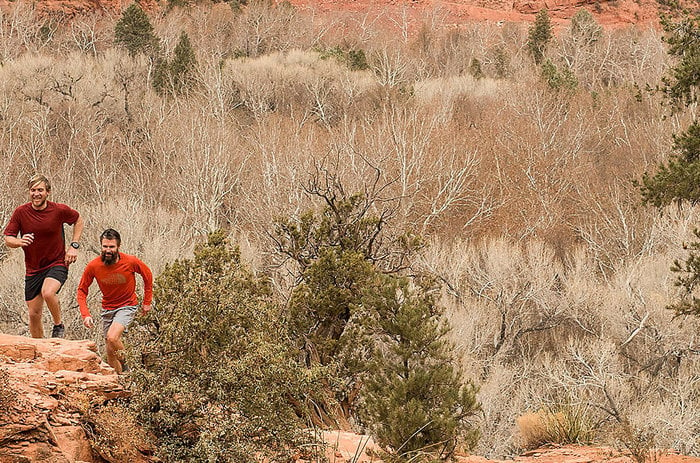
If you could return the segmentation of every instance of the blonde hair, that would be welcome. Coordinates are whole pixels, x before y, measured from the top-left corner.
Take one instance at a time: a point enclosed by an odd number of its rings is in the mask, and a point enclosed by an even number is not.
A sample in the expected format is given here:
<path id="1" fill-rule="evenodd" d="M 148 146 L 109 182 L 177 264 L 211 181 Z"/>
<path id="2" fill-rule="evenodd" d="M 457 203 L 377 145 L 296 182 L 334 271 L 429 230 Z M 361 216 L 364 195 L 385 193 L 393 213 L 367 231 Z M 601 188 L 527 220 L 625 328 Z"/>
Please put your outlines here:
<path id="1" fill-rule="evenodd" d="M 51 191 L 51 186 L 50 182 L 46 176 L 42 174 L 35 174 L 29 179 L 28 184 L 28 189 L 30 189 L 38 184 L 43 182 L 45 185 L 47 191 Z"/>

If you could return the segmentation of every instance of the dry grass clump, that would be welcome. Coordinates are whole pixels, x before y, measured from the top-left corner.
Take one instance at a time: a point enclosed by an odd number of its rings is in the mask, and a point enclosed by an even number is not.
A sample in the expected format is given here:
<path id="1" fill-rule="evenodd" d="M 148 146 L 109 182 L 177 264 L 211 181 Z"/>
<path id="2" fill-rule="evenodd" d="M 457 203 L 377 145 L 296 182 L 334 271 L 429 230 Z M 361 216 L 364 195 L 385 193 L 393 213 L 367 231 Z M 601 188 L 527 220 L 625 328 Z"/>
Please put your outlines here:
<path id="1" fill-rule="evenodd" d="M 550 407 L 522 415 L 515 420 L 519 435 L 519 442 L 523 449 L 534 449 L 546 444 L 568 444 L 572 443 L 583 444 L 591 442 L 595 434 L 594 424 L 590 418 L 587 408 L 579 404 L 565 405 Z"/>

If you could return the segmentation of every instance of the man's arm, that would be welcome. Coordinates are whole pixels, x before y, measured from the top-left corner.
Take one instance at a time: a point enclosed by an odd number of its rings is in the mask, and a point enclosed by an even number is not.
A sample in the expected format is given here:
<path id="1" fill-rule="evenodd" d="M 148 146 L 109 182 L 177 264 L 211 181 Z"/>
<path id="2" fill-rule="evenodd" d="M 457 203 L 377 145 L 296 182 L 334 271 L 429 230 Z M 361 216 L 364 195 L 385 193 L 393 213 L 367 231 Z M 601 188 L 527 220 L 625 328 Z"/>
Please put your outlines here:
<path id="1" fill-rule="evenodd" d="M 79 242 L 82 235 L 83 230 L 84 226 L 84 222 L 82 216 L 79 216 L 77 220 L 73 226 L 73 234 L 72 241 L 77 242 Z"/>
<path id="2" fill-rule="evenodd" d="M 4 231 L 4 240 L 7 247 L 12 248 L 25 247 L 29 245 L 33 242 L 34 237 L 33 233 L 25 233 L 20 236 L 21 228 L 17 210 L 15 210 L 12 215 L 9 222 Z"/>
<path id="3" fill-rule="evenodd" d="M 89 288 L 94 278 L 94 275 L 89 264 L 88 265 L 83 272 L 77 291 L 77 300 L 81 315 L 83 319 L 83 324 L 88 328 L 92 328 L 93 324 L 93 320 L 91 316 L 87 302 L 87 299 Z"/>
<path id="4" fill-rule="evenodd" d="M 10 248 L 26 247 L 32 243 L 34 239 L 34 235 L 29 233 L 30 234 L 25 234 L 21 236 L 11 236 L 5 235 L 4 237 L 6 246 Z"/>
<path id="5" fill-rule="evenodd" d="M 73 226 L 73 234 L 71 242 L 79 242 L 81 237 L 84 226 L 84 221 L 80 215 Z M 69 246 L 66 252 L 66 263 L 70 265 L 77 260 L 78 250 L 74 248 Z"/>
<path id="6" fill-rule="evenodd" d="M 152 273 L 150 269 L 146 264 L 139 260 L 138 261 L 138 266 L 136 271 L 141 275 L 144 283 L 144 296 L 142 304 L 142 314 L 146 314 L 151 310 L 152 306 L 153 282 L 153 278 Z"/>

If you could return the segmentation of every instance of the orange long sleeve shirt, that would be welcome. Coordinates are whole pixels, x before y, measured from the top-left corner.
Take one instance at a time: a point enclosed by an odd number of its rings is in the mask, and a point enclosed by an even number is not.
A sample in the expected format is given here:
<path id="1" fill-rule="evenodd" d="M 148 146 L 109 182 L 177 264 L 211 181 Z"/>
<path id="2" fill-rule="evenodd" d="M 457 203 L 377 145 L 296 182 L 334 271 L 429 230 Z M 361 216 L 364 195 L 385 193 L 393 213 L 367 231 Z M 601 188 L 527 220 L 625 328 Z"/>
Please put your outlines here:
<path id="1" fill-rule="evenodd" d="M 109 265 L 104 264 L 99 256 L 89 262 L 84 271 L 78 287 L 77 298 L 81 314 L 83 318 L 90 316 L 90 312 L 87 303 L 87 297 L 90 286 L 95 278 L 103 295 L 102 306 L 104 310 L 113 310 L 121 307 L 138 305 L 138 298 L 135 291 L 136 285 L 135 276 L 136 272 L 142 276 L 144 283 L 144 290 L 143 305 L 150 305 L 152 301 L 153 274 L 147 265 L 134 256 L 119 252 L 120 259 L 117 263 Z"/>

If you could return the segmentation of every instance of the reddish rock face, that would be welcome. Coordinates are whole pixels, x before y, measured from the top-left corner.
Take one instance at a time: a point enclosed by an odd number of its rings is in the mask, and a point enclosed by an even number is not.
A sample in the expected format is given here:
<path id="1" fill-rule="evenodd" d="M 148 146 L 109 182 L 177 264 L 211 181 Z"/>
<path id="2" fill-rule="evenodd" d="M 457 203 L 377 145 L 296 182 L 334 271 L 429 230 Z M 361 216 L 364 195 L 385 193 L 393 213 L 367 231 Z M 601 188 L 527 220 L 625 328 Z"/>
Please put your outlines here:
<path id="1" fill-rule="evenodd" d="M 429 11 L 440 10 L 445 12 L 447 24 L 460 24 L 477 21 L 506 22 L 532 22 L 536 13 L 542 9 L 547 9 L 554 24 L 565 24 L 581 8 L 587 8 L 601 25 L 612 28 L 639 25 L 658 27 L 659 13 L 659 3 L 655 0 L 458 0 L 454 1 L 440 0 L 418 0 L 404 1 L 388 0 L 381 2 L 374 0 L 289 0 L 290 3 L 300 8 L 312 8 L 318 11 L 338 13 L 347 12 L 362 12 L 376 10 L 408 10 L 412 16 L 419 18 Z M 31 4 L 40 15 L 69 18 L 94 12 L 119 15 L 132 2 L 125 0 L 40 0 Z M 154 12 L 160 8 L 157 0 L 139 0 L 139 4 L 144 10 Z M 0 9 L 6 9 L 13 5 L 13 0 L 0 0 Z"/>
<path id="2" fill-rule="evenodd" d="M 106 460 L 93 452 L 91 445 L 81 425 L 84 421 L 80 413 L 68 398 L 76 394 L 102 404 L 114 398 L 128 396 L 129 392 L 123 387 L 116 372 L 100 359 L 94 341 L 73 341 L 61 339 L 36 339 L 0 334 L 0 462 L 101 462 L 118 460 Z M 149 461 L 146 457 L 129 461 Z"/>
<path id="3" fill-rule="evenodd" d="M 609 28 L 615 28 L 636 25 L 658 27 L 659 19 L 659 3 L 655 0 L 459 0 L 455 1 L 437 0 L 419 0 L 400 2 L 389 0 L 381 3 L 373 0 L 290 0 L 291 3 L 300 8 L 312 8 L 326 12 L 355 12 L 370 11 L 379 9 L 394 10 L 407 9 L 412 17 L 419 18 L 428 11 L 439 10 L 446 13 L 445 19 L 447 23 L 455 25 L 473 22 L 515 23 L 532 22 L 537 12 L 543 9 L 547 9 L 554 26 L 566 24 L 580 8 L 584 8 L 591 12 L 600 24 Z"/>

